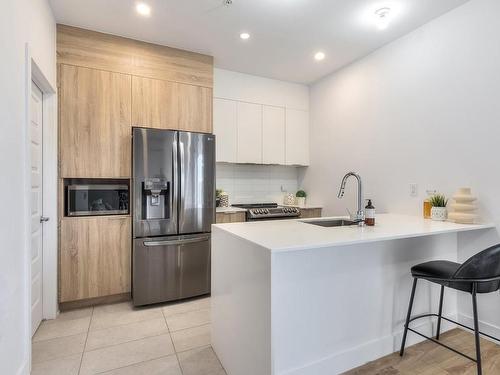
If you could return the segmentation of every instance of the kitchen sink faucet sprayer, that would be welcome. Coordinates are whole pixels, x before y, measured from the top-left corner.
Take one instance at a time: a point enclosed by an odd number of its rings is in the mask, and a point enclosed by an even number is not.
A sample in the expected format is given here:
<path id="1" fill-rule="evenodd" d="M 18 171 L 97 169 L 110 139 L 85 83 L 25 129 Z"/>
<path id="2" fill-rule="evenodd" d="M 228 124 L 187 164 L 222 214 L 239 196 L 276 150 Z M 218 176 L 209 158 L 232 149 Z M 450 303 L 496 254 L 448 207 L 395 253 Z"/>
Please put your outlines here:
<path id="1" fill-rule="evenodd" d="M 341 184 L 338 194 L 338 198 L 341 199 L 343 198 L 345 191 L 346 184 L 348 179 L 352 176 L 356 178 L 358 185 L 358 205 L 356 214 L 354 219 L 355 219 L 359 226 L 364 226 L 365 215 L 363 208 L 363 202 L 362 181 L 360 175 L 354 172 L 349 172 L 343 176 Z"/>

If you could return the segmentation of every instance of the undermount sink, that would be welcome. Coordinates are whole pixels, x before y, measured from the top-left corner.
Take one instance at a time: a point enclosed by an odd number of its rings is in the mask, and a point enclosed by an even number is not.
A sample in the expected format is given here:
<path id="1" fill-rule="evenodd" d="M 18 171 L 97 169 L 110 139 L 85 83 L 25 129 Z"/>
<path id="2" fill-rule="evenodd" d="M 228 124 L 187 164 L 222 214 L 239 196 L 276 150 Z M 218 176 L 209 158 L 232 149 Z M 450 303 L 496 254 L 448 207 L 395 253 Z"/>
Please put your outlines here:
<path id="1" fill-rule="evenodd" d="M 343 219 L 333 219 L 331 220 L 323 220 L 307 221 L 303 221 L 304 223 L 326 227 L 337 227 L 354 225 L 358 224 L 354 221 Z"/>

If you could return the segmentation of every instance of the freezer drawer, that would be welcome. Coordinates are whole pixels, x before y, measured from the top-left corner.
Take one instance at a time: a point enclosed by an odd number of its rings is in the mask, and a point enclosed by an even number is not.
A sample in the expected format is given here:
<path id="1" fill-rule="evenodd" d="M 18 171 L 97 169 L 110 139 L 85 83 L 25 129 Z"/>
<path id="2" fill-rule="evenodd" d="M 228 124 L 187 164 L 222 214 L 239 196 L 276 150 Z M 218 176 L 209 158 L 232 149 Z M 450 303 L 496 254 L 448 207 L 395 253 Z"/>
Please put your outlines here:
<path id="1" fill-rule="evenodd" d="M 136 306 L 176 300 L 210 293 L 210 234 L 199 234 L 197 235 L 173 236 L 167 237 L 135 239 L 133 245 L 133 285 L 132 289 L 133 303 Z"/>

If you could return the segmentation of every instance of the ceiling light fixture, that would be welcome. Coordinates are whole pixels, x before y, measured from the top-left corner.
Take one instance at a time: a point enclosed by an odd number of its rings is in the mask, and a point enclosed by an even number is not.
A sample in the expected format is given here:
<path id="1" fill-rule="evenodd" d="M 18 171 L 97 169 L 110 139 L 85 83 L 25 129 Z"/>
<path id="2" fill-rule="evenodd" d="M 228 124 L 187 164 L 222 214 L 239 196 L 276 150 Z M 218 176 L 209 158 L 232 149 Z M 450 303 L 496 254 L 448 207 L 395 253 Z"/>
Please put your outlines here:
<path id="1" fill-rule="evenodd" d="M 148 4 L 144 3 L 137 3 L 136 6 L 136 11 L 141 15 L 146 17 L 150 16 L 151 12 L 151 8 Z"/>
<path id="2" fill-rule="evenodd" d="M 250 34 L 245 32 L 244 32 L 240 34 L 240 38 L 244 40 L 246 40 L 250 38 Z"/>
<path id="3" fill-rule="evenodd" d="M 314 57 L 316 61 L 320 61 L 324 60 L 325 56 L 325 53 L 321 51 L 317 52 L 314 56 Z"/>
<path id="4" fill-rule="evenodd" d="M 391 19 L 391 15 L 390 17 L 391 12 L 391 8 L 387 7 L 382 7 L 384 8 L 377 9 L 375 12 L 375 21 L 376 25 L 379 30 L 383 30 L 387 28 Z"/>

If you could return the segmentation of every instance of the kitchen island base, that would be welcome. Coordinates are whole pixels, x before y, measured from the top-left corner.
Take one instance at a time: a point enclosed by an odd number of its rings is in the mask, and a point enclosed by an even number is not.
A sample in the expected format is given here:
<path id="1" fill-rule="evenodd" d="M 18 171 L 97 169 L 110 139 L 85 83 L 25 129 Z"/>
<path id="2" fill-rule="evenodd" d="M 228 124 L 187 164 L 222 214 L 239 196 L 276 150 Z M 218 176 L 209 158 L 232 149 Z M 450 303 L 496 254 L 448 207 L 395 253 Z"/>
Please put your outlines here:
<path id="1" fill-rule="evenodd" d="M 389 240 L 286 251 L 282 249 L 271 249 L 231 231 L 228 226 L 214 226 L 212 250 L 212 339 L 213 347 L 229 375 L 327 375 L 338 374 L 399 350 L 411 288 L 410 267 L 415 264 L 436 259 L 457 260 L 457 232 Z M 440 287 L 422 281 L 415 298 L 414 315 L 437 311 Z M 457 293 L 447 288 L 443 315 L 457 319 Z M 435 332 L 436 321 L 422 319 L 415 327 L 428 336 Z M 408 335 L 408 346 L 422 340 L 417 335 Z M 441 331 L 446 331 L 454 326 L 444 324 Z"/>

